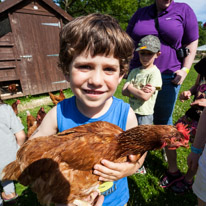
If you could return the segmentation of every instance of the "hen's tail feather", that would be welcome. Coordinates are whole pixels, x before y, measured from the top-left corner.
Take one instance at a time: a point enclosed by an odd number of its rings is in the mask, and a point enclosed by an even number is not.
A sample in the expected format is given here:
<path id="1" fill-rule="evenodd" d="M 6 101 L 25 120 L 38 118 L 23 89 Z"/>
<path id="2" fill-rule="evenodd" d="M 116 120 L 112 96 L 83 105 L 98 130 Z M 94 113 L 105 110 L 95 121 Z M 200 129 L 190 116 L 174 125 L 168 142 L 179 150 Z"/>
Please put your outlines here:
<path id="1" fill-rule="evenodd" d="M 5 167 L 2 172 L 1 177 L 2 180 L 18 180 L 19 175 L 20 177 L 21 171 L 19 165 L 16 164 L 16 161 L 14 161 L 12 162 Z"/>

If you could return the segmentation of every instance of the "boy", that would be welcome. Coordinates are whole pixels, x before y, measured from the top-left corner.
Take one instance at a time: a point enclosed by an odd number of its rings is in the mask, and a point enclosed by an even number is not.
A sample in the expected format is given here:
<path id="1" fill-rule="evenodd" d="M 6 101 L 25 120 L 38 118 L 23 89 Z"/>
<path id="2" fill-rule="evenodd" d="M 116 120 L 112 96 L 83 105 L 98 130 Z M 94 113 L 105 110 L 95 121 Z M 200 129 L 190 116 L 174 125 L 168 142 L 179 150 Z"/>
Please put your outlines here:
<path id="1" fill-rule="evenodd" d="M 153 119 L 154 107 L 158 92 L 161 88 L 162 84 L 162 80 L 160 71 L 154 64 L 155 59 L 160 55 L 160 42 L 157 36 L 149 35 L 141 39 L 136 50 L 138 52 L 140 60 L 142 66 L 131 71 L 125 84 L 122 91 L 122 94 L 129 97 L 129 102 L 136 115 L 139 125 L 146 124 L 153 124 Z"/>
<path id="2" fill-rule="evenodd" d="M 129 62 L 133 54 L 133 42 L 126 33 L 120 27 L 117 21 L 108 15 L 96 14 L 91 14 L 84 17 L 79 17 L 66 24 L 60 35 L 60 44 L 59 65 L 66 77 L 70 82 L 70 86 L 74 94 L 74 96 L 59 103 L 48 112 L 39 128 L 35 132 L 32 138 L 40 136 L 44 136 L 51 135 L 76 126 L 96 121 L 107 121 L 117 125 L 124 130 L 131 128 L 137 125 L 137 121 L 134 113 L 130 106 L 117 98 L 113 97 L 117 87 L 128 68 Z M 128 162 L 121 164 L 111 162 L 106 160 L 102 160 L 101 165 L 98 164 L 94 166 L 94 174 L 98 175 L 100 180 L 113 182 L 112 187 L 105 191 L 104 206 L 124 206 L 127 202 L 129 198 L 128 186 L 126 177 L 132 174 L 140 167 L 144 160 L 144 156 L 136 163 L 136 157 L 131 155 Z"/>

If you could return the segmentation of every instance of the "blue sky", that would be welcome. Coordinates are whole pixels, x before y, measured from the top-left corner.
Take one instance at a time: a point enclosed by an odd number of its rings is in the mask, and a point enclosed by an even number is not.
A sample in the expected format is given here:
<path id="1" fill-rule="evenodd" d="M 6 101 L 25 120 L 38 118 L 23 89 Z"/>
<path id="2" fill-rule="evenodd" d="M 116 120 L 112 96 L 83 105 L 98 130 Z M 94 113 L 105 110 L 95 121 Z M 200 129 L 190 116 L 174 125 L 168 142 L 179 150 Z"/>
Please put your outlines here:
<path id="1" fill-rule="evenodd" d="M 183 2 L 188 4 L 194 11 L 197 17 L 198 22 L 199 21 L 202 21 L 204 24 L 206 21 L 206 0 L 175 0 L 175 2 Z"/>

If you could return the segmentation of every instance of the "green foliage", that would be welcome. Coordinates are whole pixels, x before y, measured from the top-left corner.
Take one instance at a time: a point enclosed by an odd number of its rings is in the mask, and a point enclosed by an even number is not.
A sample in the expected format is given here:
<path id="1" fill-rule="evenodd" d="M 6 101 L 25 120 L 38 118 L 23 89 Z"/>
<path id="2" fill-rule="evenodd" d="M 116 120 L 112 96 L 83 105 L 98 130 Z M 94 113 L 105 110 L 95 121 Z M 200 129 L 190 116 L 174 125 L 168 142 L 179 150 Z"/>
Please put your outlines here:
<path id="1" fill-rule="evenodd" d="M 151 4 L 154 3 L 154 0 L 101 0 L 53 0 L 54 2 L 59 4 L 61 8 L 68 12 L 71 16 L 76 17 L 83 15 L 85 15 L 96 12 L 107 14 L 109 14 L 117 19 L 124 30 L 126 30 L 126 28 L 130 19 L 134 13 L 138 8 L 142 8 Z M 205 29 L 202 23 L 203 22 L 198 22 L 199 26 L 199 46 L 204 45 L 206 42 L 206 27 Z"/>
<path id="2" fill-rule="evenodd" d="M 55 1 L 53 2 L 58 2 L 60 6 L 72 16 L 75 17 L 92 13 L 97 12 L 105 14 L 108 14 L 116 18 L 120 23 L 123 29 L 126 29 L 129 20 L 134 13 L 137 9 L 137 8 L 149 5 L 154 1 L 152 0 L 143 0 L 145 1 L 135 0 L 95 0 L 58 0 L 60 1 Z"/>
<path id="3" fill-rule="evenodd" d="M 206 28 L 202 22 L 198 22 L 199 28 L 199 40 L 198 44 L 199 46 L 204 45 L 206 44 Z"/>

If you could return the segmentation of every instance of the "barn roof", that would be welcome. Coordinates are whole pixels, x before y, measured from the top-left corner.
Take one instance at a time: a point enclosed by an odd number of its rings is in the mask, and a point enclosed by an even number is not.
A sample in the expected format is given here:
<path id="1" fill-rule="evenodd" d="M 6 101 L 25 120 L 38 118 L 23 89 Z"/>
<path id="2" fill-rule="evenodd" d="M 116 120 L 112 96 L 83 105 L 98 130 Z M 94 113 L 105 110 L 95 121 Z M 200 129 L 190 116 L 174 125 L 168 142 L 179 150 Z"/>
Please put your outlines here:
<path id="1" fill-rule="evenodd" d="M 45 4 L 50 7 L 50 8 L 56 12 L 61 16 L 67 20 L 70 21 L 72 20 L 72 16 L 71 16 L 62 9 L 55 4 L 52 0 L 38 0 L 41 2 Z M 23 1 L 25 4 L 25 0 L 7 0 L 1 3 L 0 4 L 0 13 L 1 13 L 5 12 L 13 7 L 15 7 L 17 5 L 22 3 Z M 32 0 L 28 0 L 28 2 L 32 2 Z"/>

